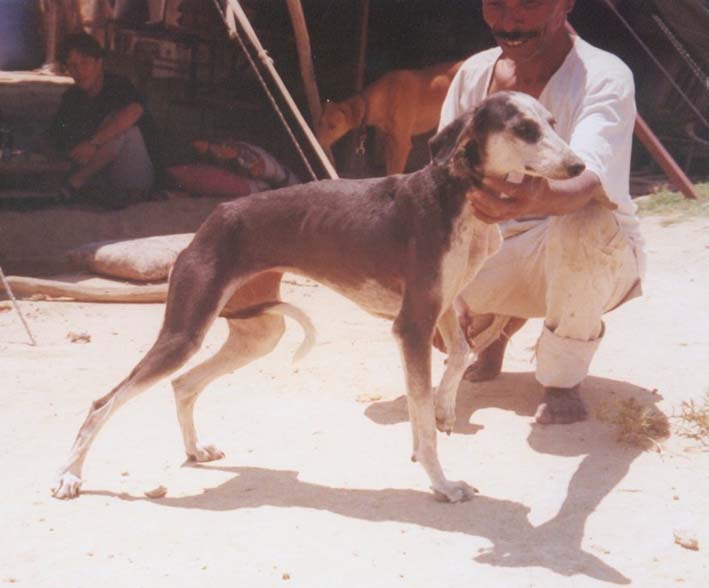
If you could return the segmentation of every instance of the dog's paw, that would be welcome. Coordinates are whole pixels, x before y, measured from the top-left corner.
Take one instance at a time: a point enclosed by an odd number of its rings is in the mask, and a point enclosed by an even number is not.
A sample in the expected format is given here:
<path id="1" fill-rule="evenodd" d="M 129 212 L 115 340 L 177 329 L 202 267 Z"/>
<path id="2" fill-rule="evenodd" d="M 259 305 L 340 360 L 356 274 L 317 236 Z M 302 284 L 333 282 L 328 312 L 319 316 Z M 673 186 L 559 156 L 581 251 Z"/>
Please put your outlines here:
<path id="1" fill-rule="evenodd" d="M 193 451 L 187 453 L 188 460 L 192 462 L 196 462 L 200 463 L 218 460 L 224 458 L 225 454 L 223 452 L 213 445 L 205 445 L 197 444 Z"/>
<path id="2" fill-rule="evenodd" d="M 66 472 L 60 476 L 56 484 L 52 489 L 52 494 L 55 498 L 64 500 L 75 498 L 79 496 L 82 480 L 77 476 L 69 472 Z"/>
<path id="3" fill-rule="evenodd" d="M 451 482 L 447 480 L 444 484 L 432 487 L 435 499 L 441 502 L 452 502 L 450 503 L 463 502 L 472 499 L 478 492 L 477 488 L 472 487 L 463 481 Z"/>

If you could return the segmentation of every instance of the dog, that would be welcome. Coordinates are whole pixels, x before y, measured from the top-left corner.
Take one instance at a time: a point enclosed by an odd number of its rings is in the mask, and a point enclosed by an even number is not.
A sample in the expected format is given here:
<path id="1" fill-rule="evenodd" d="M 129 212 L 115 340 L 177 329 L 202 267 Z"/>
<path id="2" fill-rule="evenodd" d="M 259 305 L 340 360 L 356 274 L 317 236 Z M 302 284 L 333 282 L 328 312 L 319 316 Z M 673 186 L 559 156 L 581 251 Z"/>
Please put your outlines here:
<path id="1" fill-rule="evenodd" d="M 475 110 L 460 117 L 430 139 L 431 163 L 411 174 L 359 180 L 323 180 L 252 195 L 219 205 L 200 227 L 190 245 L 179 254 L 171 274 L 164 321 L 155 343 L 126 379 L 106 395 L 93 402 L 53 492 L 56 498 L 73 498 L 80 493 L 82 463 L 98 431 L 122 404 L 180 368 L 199 348 L 211 323 L 219 316 L 228 319 L 229 335 L 222 348 L 211 358 L 172 381 L 187 458 L 201 463 L 224 456 L 217 447 L 200 444 L 194 425 L 193 408 L 198 395 L 210 381 L 272 351 L 285 330 L 283 315 L 294 316 L 309 334 L 313 329 L 303 312 L 279 299 L 280 276 L 286 271 L 305 275 L 339 292 L 370 313 L 393 319 L 393 331 L 402 355 L 413 440 L 413 460 L 422 464 L 438 497 L 453 502 L 469 499 L 476 491 L 466 483 L 446 480 L 436 452 L 436 429 L 450 433 L 455 422 L 455 393 L 469 359 L 469 349 L 454 309 L 454 299 L 501 244 L 499 227 L 477 220 L 465 194 L 487 175 L 502 176 L 513 171 L 560 179 L 577 176 L 585 165 L 553 131 L 548 110 L 526 94 L 503 92 L 489 97 Z M 438 328 L 449 354 L 443 376 L 434 396 L 431 384 L 432 336 Z"/>
<path id="2" fill-rule="evenodd" d="M 420 70 L 395 70 L 385 74 L 358 94 L 342 102 L 325 102 L 316 133 L 318 141 L 326 149 L 348 132 L 363 125 L 373 126 L 382 131 L 387 175 L 403 172 L 412 146 L 412 137 L 434 129 L 438 123 L 442 104 L 452 80 L 463 61 L 444 63 Z"/>

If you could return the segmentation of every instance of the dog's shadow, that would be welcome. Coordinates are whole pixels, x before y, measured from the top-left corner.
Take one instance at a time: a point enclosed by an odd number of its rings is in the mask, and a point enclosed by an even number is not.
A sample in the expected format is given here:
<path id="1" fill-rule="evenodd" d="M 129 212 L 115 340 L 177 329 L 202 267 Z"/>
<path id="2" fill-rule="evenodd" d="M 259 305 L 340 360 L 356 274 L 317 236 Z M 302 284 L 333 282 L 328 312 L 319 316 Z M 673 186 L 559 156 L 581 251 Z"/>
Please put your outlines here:
<path id="1" fill-rule="evenodd" d="M 663 398 L 657 393 L 625 382 L 588 376 L 584 381 L 582 395 L 591 416 L 588 421 L 570 426 L 542 426 L 531 423 L 528 441 L 531 448 L 541 453 L 563 456 L 583 456 L 582 461 L 570 480 L 564 502 L 556 515 L 550 520 L 530 531 L 527 538 L 551 553 L 560 547 L 570 553 L 573 544 L 580 554 L 586 520 L 596 509 L 602 501 L 624 478 L 636 457 L 642 453 L 643 448 L 617 443 L 614 429 L 593 416 L 611 412 L 622 403 L 631 399 L 641 407 L 654 405 Z M 475 434 L 484 427 L 470 422 L 476 412 L 488 408 L 508 410 L 531 420 L 542 397 L 542 390 L 532 373 L 507 373 L 490 382 L 474 383 L 462 382 L 458 392 L 454 434 Z M 478 557 L 478 561 L 507 566 L 533 566 L 528 549 L 518 549 L 517 537 L 507 538 L 495 543 L 495 549 Z M 379 424 L 393 424 L 408 420 L 406 397 L 402 396 L 394 400 L 371 404 L 364 413 Z M 557 552 L 552 569 L 560 563 L 557 559 L 564 556 Z M 658 419 L 667 421 L 667 417 L 657 410 Z"/>
<path id="2" fill-rule="evenodd" d="M 535 528 L 528 520 L 529 509 L 522 503 L 478 495 L 470 501 L 454 505 L 434 501 L 430 493 L 400 489 L 366 490 L 327 487 L 298 480 L 298 472 L 248 467 L 221 467 L 213 465 L 194 465 L 195 468 L 225 472 L 234 475 L 228 481 L 199 495 L 182 497 L 154 499 L 105 491 L 85 491 L 86 495 L 112 496 L 127 501 L 149 501 L 173 508 L 225 511 L 266 506 L 323 510 L 342 516 L 375 522 L 392 521 L 426 527 L 442 531 L 486 538 L 493 544 L 490 548 L 478 552 L 474 558 L 479 562 L 494 565 L 522 567 L 543 567 L 565 576 L 583 574 L 601 581 L 629 585 L 629 579 L 594 555 L 582 550 L 576 542 L 570 540 L 564 524 L 546 524 Z"/>
<path id="3" fill-rule="evenodd" d="M 564 427 L 533 427 L 528 442 L 535 451 L 560 455 L 585 455 L 569 484 L 566 498 L 558 513 L 550 520 L 538 526 L 531 525 L 528 516 L 530 509 L 522 503 L 480 495 L 465 504 L 449 505 L 435 502 L 428 493 L 399 489 L 362 490 L 328 487 L 299 480 L 297 472 L 248 467 L 193 466 L 230 473 L 233 477 L 199 495 L 152 500 L 144 497 L 100 491 L 89 491 L 85 494 L 108 495 L 131 501 L 149 500 L 167 507 L 223 511 L 270 506 L 324 510 L 347 517 L 371 521 L 394 521 L 486 538 L 492 543 L 491 547 L 474 555 L 477 562 L 506 567 L 543 567 L 565 576 L 583 574 L 602 581 L 627 585 L 631 581 L 618 571 L 581 547 L 585 522 L 607 494 L 622 480 L 641 449 L 617 444 L 607 426 L 592 419 L 588 422 Z M 458 421 L 457 433 L 474 433 L 481 427 L 468 425 L 471 415 L 485 407 L 500 407 L 531 418 L 542 395 L 531 374 L 506 374 L 491 383 L 461 386 L 457 405 Z M 584 398 L 592 411 L 605 394 L 621 400 L 631 397 L 643 405 L 660 399 L 651 392 L 626 383 L 589 377 L 584 384 Z M 405 397 L 391 401 L 372 404 L 365 411 L 368 417 L 381 424 L 393 424 L 407 419 Z M 579 435 L 580 428 L 586 428 L 587 432 Z"/>

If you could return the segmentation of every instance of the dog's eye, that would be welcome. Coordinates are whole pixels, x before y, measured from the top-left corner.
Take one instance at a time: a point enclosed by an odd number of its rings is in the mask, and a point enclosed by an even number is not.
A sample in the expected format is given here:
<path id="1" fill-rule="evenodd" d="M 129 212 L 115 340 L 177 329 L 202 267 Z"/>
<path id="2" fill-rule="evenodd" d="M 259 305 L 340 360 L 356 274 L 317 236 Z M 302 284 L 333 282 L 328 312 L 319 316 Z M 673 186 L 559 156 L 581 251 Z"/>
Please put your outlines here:
<path id="1" fill-rule="evenodd" d="M 477 143 L 473 141 L 471 141 L 466 144 L 465 149 L 465 155 L 467 160 L 470 165 L 474 167 L 480 165 L 481 161 L 480 155 Z"/>
<path id="2" fill-rule="evenodd" d="M 541 137 L 541 130 L 539 124 L 532 120 L 526 119 L 514 125 L 513 132 L 517 137 L 526 142 L 532 144 L 538 142 Z"/>

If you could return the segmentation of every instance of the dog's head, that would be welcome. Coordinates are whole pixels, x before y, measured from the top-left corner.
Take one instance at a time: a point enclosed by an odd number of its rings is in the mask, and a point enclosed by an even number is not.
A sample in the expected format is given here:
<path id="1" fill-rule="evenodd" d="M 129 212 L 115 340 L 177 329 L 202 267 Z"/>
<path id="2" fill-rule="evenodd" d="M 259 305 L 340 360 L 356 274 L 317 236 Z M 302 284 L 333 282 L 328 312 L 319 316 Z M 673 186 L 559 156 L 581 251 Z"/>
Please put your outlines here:
<path id="1" fill-rule="evenodd" d="M 365 108 L 364 99 L 358 95 L 341 102 L 334 102 L 326 101 L 322 107 L 322 113 L 319 120 L 316 135 L 319 143 L 325 148 L 329 147 L 343 136 L 349 131 L 361 123 Z"/>
<path id="2" fill-rule="evenodd" d="M 565 179 L 577 176 L 584 171 L 585 165 L 553 129 L 553 117 L 544 106 L 531 96 L 517 92 L 501 92 L 488 97 L 473 111 L 462 115 L 443 129 L 431 139 L 429 143 L 434 164 L 446 167 L 451 175 L 463 179 L 477 179 L 488 176 L 504 177 L 513 172 L 553 179 Z"/>

